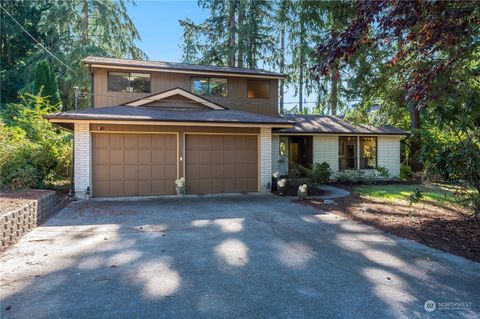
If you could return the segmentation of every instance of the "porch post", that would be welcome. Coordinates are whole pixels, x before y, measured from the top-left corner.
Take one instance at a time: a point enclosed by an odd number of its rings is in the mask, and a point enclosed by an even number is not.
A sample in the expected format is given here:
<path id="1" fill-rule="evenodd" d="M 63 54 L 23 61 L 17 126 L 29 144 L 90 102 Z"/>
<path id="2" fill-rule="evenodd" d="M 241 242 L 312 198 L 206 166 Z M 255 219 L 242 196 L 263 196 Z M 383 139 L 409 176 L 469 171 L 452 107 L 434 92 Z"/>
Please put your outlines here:
<path id="1" fill-rule="evenodd" d="M 268 186 L 271 182 L 272 168 L 272 142 L 271 127 L 263 127 L 260 129 L 259 144 L 259 192 L 267 192 L 270 190 Z"/>
<path id="2" fill-rule="evenodd" d="M 87 187 L 90 187 L 90 192 L 92 192 L 91 178 L 92 168 L 91 163 L 92 159 L 91 144 L 91 136 L 89 128 L 89 124 L 75 123 L 74 132 L 74 173 L 75 193 L 78 198 L 86 198 L 87 194 L 86 193 Z"/>

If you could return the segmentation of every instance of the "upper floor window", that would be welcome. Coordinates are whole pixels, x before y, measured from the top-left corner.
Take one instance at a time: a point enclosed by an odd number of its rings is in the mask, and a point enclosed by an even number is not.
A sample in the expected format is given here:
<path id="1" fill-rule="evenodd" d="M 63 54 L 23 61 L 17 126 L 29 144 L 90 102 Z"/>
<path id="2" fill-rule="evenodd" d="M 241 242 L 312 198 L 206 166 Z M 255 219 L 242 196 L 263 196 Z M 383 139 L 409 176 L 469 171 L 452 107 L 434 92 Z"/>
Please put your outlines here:
<path id="1" fill-rule="evenodd" d="M 250 98 L 270 98 L 270 80 L 247 80 L 247 96 Z"/>
<path id="2" fill-rule="evenodd" d="M 150 74 L 139 73 L 119 72 L 108 72 L 108 91 L 125 92 L 142 92 L 149 93 L 151 92 L 150 85 Z"/>
<path id="3" fill-rule="evenodd" d="M 205 96 L 216 96 L 227 97 L 227 91 L 228 83 L 227 79 L 223 78 L 203 77 L 191 77 L 191 92 L 198 95 Z"/>

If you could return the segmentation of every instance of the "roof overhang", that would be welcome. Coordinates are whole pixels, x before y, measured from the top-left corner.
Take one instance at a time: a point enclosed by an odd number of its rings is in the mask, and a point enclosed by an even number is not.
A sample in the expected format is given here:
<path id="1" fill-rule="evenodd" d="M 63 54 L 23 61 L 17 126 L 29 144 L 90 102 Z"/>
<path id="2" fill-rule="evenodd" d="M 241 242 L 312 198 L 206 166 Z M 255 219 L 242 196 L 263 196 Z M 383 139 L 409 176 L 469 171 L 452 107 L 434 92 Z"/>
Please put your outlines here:
<path id="1" fill-rule="evenodd" d="M 287 77 L 283 75 L 266 75 L 251 73 L 237 73 L 228 71 L 222 72 L 217 71 L 197 70 L 187 70 L 171 68 L 167 68 L 146 66 L 136 66 L 116 64 L 112 64 L 95 62 L 96 63 L 85 62 L 85 64 L 91 67 L 95 68 L 99 68 L 121 70 L 145 71 L 150 72 L 182 73 L 184 74 L 199 75 L 207 75 L 229 77 L 243 77 L 265 79 L 275 79 L 282 80 Z"/>
<path id="2" fill-rule="evenodd" d="M 192 126 L 200 126 L 223 127 L 257 127 L 280 128 L 288 128 L 292 127 L 292 124 L 280 123 L 258 123 L 236 122 L 221 122 L 185 121 L 157 121 L 135 120 L 113 120 L 91 119 L 63 119 L 47 118 L 49 122 L 61 125 L 62 127 L 66 127 L 66 124 L 117 124 L 140 125 L 172 126 L 181 126 L 185 125 Z"/>
<path id="3" fill-rule="evenodd" d="M 210 101 L 202 97 L 187 91 L 180 88 L 176 88 L 159 93 L 151 95 L 132 101 L 122 104 L 128 106 L 132 106 L 136 107 L 145 105 L 146 104 L 151 103 L 155 101 L 159 101 L 163 99 L 177 95 L 182 96 L 190 100 L 201 104 L 211 109 L 218 110 L 222 110 L 226 109 L 226 108 L 216 103 Z"/>

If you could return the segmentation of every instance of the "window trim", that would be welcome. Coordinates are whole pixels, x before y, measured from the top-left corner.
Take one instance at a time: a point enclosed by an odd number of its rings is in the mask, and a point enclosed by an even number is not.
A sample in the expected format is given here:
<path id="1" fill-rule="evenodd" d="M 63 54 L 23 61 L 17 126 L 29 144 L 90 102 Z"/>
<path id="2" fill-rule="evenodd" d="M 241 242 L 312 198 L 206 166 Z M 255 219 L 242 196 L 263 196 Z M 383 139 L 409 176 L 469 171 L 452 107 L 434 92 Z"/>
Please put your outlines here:
<path id="1" fill-rule="evenodd" d="M 215 97 L 223 98 L 227 98 L 229 94 L 229 80 L 227 77 L 211 76 L 206 76 L 196 75 L 194 76 L 190 76 L 190 91 L 191 93 L 199 96 Z M 210 85 L 211 79 L 219 79 L 226 80 L 226 92 L 225 96 L 221 95 L 211 95 L 210 90 Z M 198 94 L 195 92 L 193 92 L 193 88 L 192 83 L 193 85 L 193 79 L 208 79 L 208 94 L 206 95 L 202 95 Z"/>
<path id="2" fill-rule="evenodd" d="M 271 100 L 272 88 L 272 81 L 268 79 L 253 79 L 249 78 L 247 79 L 246 80 L 246 97 L 249 99 Z M 249 97 L 248 94 L 249 87 L 248 85 L 249 81 L 254 82 L 268 82 L 269 92 L 268 97 Z"/>
<path id="3" fill-rule="evenodd" d="M 128 93 L 150 93 L 152 92 L 151 87 L 152 89 L 151 83 L 152 73 L 132 72 L 128 71 L 116 70 L 108 70 L 107 73 L 107 92 Z M 127 87 L 132 88 L 131 84 L 132 80 L 129 80 L 132 78 L 131 74 L 137 74 L 148 75 L 149 77 L 149 90 L 147 91 L 128 91 L 130 90 L 123 91 L 119 91 L 111 90 L 109 87 L 108 82 L 110 74 L 111 73 L 119 73 L 128 74 L 129 86 Z"/>

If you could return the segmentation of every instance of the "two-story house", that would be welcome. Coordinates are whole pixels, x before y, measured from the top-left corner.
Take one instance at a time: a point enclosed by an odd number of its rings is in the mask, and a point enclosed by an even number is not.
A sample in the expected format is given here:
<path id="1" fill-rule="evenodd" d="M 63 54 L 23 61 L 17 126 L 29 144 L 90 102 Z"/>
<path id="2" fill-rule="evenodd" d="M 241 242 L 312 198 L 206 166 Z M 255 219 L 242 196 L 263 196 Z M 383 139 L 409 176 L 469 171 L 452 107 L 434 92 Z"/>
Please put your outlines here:
<path id="1" fill-rule="evenodd" d="M 328 116 L 279 116 L 278 111 L 278 82 L 286 77 L 282 74 L 255 69 L 221 67 L 150 61 L 142 61 L 96 57 L 89 57 L 84 60 L 92 75 L 91 92 L 91 108 L 51 114 L 47 118 L 52 122 L 72 130 L 74 134 L 74 165 L 75 189 L 77 196 L 84 197 L 88 188 L 95 197 L 175 194 L 175 179 L 185 176 L 188 194 L 235 192 L 266 192 L 271 182 L 272 169 L 287 174 L 289 161 L 308 166 L 317 162 L 328 162 L 334 172 L 346 169 L 373 169 L 379 166 L 386 167 L 394 178 L 398 176 L 400 164 L 400 138 L 405 135 L 404 131 L 390 127 L 355 127 L 336 117 Z"/>

